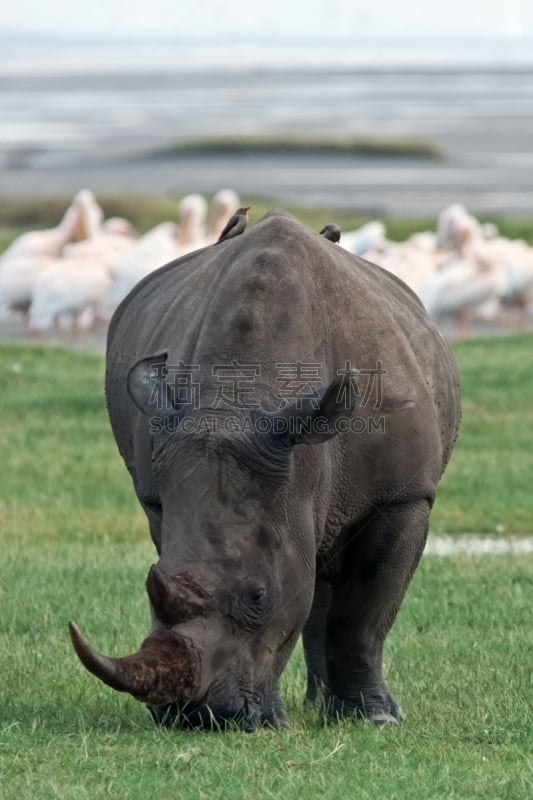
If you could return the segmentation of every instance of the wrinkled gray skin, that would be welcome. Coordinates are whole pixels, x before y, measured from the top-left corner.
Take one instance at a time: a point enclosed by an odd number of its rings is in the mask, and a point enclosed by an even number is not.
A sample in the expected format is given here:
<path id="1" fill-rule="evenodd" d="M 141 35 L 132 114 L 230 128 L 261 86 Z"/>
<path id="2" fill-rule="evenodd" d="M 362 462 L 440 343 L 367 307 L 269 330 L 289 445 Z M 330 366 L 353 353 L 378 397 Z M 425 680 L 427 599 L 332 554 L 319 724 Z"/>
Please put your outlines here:
<path id="1" fill-rule="evenodd" d="M 308 669 L 307 704 L 322 696 L 331 715 L 369 718 L 377 723 L 398 721 L 402 715 L 381 674 L 383 645 L 423 550 L 436 488 L 457 436 L 460 414 L 458 371 L 448 347 L 413 293 L 389 273 L 344 251 L 285 213 L 271 212 L 238 238 L 190 254 L 153 273 L 133 290 L 114 315 L 108 335 L 106 395 L 113 432 L 145 512 L 159 559 L 147 582 L 152 612 L 152 631 L 138 655 L 102 663 L 87 644 L 72 639 L 85 664 L 109 684 L 145 701 L 157 721 L 206 726 L 232 720 L 250 730 L 260 723 L 287 724 L 277 681 L 301 632 Z M 279 363 L 321 364 L 322 401 L 318 412 L 309 401 L 279 411 Z M 261 408 L 230 408 L 216 401 L 218 382 L 212 367 L 233 362 L 261 366 L 254 394 L 244 393 Z M 192 380 L 200 385 L 201 410 L 179 405 L 155 364 L 178 365 L 199 365 Z M 337 374 L 348 363 L 357 370 L 374 369 L 382 361 L 382 397 L 364 400 L 361 377 L 358 397 L 340 398 Z M 307 421 L 315 413 L 327 419 L 327 432 L 294 435 L 254 432 L 247 423 L 278 418 Z M 236 416 L 245 431 L 187 434 L 173 430 L 185 416 L 196 422 L 207 415 L 219 421 Z M 331 435 L 335 421 L 357 418 L 357 431 Z M 382 429 L 370 429 L 369 417 L 382 421 Z M 170 650 L 158 649 L 167 640 Z"/>

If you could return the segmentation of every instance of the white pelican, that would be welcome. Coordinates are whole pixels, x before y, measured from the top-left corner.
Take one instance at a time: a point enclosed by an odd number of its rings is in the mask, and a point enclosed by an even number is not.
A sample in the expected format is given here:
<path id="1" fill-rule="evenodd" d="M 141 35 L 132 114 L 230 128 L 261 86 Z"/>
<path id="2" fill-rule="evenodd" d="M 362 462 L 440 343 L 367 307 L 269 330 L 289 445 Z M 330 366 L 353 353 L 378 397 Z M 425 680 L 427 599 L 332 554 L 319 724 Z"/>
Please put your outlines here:
<path id="1" fill-rule="evenodd" d="M 61 318 L 70 317 L 74 326 L 85 314 L 85 319 L 95 317 L 102 301 L 111 286 L 117 264 L 133 247 L 136 241 L 128 232 L 132 227 L 123 220 L 112 219 L 109 224 L 104 223 L 98 230 L 94 231 L 89 239 L 64 247 L 63 258 L 57 259 L 39 274 L 32 289 L 28 325 L 31 332 L 41 332 L 53 328 Z M 125 233 L 109 232 L 114 231 L 125 231 Z"/>
<path id="2" fill-rule="evenodd" d="M 114 282 L 107 293 L 102 306 L 102 314 L 108 320 L 113 311 L 138 282 L 151 272 L 178 257 L 208 244 L 206 237 L 205 224 L 207 213 L 207 205 L 203 195 L 191 194 L 183 198 L 179 206 L 179 226 L 172 222 L 162 222 L 140 238 L 133 249 L 116 265 Z"/>
<path id="3" fill-rule="evenodd" d="M 92 237 L 98 228 L 103 218 L 102 210 L 89 190 L 85 189 L 77 194 L 58 227 L 53 229 L 31 232 L 22 235 L 10 245 L 0 259 L 0 309 L 26 311 L 31 301 L 33 288 L 38 278 L 44 270 L 70 246 L 74 247 L 82 246 L 88 237 Z"/>
<path id="4" fill-rule="evenodd" d="M 369 257 L 400 278 L 417 294 L 432 318 L 440 322 L 445 318 L 453 318 L 456 335 L 463 336 L 467 334 L 467 321 L 469 313 L 493 296 L 496 290 L 493 277 L 482 273 L 475 264 L 459 256 L 454 256 L 435 248 L 439 237 L 427 232 L 412 235 L 406 242 L 392 244 L 382 253 L 370 253 Z"/>
<path id="5" fill-rule="evenodd" d="M 207 204 L 204 196 L 197 194 L 191 194 L 184 197 L 180 203 L 179 208 L 179 236 L 180 256 L 200 248 L 208 244 L 206 235 Z"/>
<path id="6" fill-rule="evenodd" d="M 151 272 L 176 258 L 180 253 L 177 223 L 163 222 L 137 240 L 133 248 L 116 264 L 114 281 L 107 294 L 103 304 L 103 314 L 108 317 L 123 299 L 139 281 Z"/>
<path id="7" fill-rule="evenodd" d="M 27 232 L 19 236 L 4 252 L 0 258 L 0 270 L 10 259 L 19 258 L 30 259 L 34 257 L 59 257 L 64 246 L 69 242 L 86 239 L 95 228 L 102 222 L 103 213 L 92 192 L 86 188 L 76 194 L 58 226 L 50 229 Z"/>
<path id="8" fill-rule="evenodd" d="M 213 196 L 212 201 L 207 230 L 207 239 L 209 243 L 213 243 L 217 242 L 225 226 L 231 217 L 241 205 L 239 195 L 234 191 L 230 189 L 222 189 Z"/>
<path id="9" fill-rule="evenodd" d="M 490 276 L 494 284 L 496 293 L 501 304 L 518 308 L 523 317 L 528 312 L 531 290 L 533 286 L 533 249 L 522 240 L 510 240 L 500 236 L 496 227 L 491 225 L 481 225 L 477 219 L 463 209 L 463 213 L 457 213 L 448 227 L 448 236 L 458 255 L 464 261 L 475 266 L 479 273 Z"/>
<path id="10" fill-rule="evenodd" d="M 379 250 L 383 245 L 385 241 L 385 225 L 380 221 L 372 221 L 367 223 L 355 230 L 342 233 L 340 241 L 341 246 L 353 254 L 359 256 L 363 256 L 370 251 Z"/>
<path id="11" fill-rule="evenodd" d="M 84 327 L 88 327 L 97 315 L 99 305 L 112 283 L 112 276 L 110 270 L 94 263 L 80 264 L 79 260 L 65 259 L 54 263 L 38 278 L 34 290 L 34 295 L 29 311 L 28 327 L 32 334 L 51 330 L 57 325 L 60 319 L 70 318 L 69 329 L 76 328 L 79 320 L 83 318 L 85 322 Z"/>

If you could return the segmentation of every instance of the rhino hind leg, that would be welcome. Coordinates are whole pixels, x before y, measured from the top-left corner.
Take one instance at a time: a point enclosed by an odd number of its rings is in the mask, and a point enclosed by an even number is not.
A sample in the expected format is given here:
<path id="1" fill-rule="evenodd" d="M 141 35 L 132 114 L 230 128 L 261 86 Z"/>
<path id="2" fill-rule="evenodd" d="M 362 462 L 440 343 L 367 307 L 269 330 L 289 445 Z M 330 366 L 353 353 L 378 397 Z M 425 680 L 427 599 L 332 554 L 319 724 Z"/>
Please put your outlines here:
<path id="1" fill-rule="evenodd" d="M 327 671 L 325 701 L 329 716 L 333 718 L 352 717 L 367 719 L 377 724 L 396 723 L 402 719 L 402 712 L 387 688 L 382 671 L 383 646 L 424 548 L 427 536 L 430 506 L 427 500 L 381 506 L 356 530 L 344 553 L 342 572 L 332 586 L 332 602 L 327 621 L 326 648 Z"/>

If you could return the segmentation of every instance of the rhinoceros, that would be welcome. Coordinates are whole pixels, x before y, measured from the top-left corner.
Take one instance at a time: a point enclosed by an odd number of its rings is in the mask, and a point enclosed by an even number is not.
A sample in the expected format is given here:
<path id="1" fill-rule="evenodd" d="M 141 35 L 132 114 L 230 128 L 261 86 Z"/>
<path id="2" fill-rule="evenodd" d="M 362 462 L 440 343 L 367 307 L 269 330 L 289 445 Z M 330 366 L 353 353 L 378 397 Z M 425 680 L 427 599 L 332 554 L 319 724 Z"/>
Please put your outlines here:
<path id="1" fill-rule="evenodd" d="M 159 560 L 150 568 L 146 584 L 151 608 L 151 631 L 135 654 L 113 659 L 94 650 L 74 623 L 70 624 L 72 643 L 85 667 L 110 686 L 145 702 L 156 722 L 187 727 L 288 725 L 279 687 L 280 676 L 301 633 L 307 668 L 306 705 L 320 701 L 331 717 L 365 718 L 379 724 L 399 722 L 403 714 L 384 681 L 382 666 L 383 646 L 424 548 L 435 491 L 456 440 L 461 413 L 458 371 L 448 345 L 411 290 L 387 271 L 356 257 L 317 234 L 287 213 L 273 210 L 239 237 L 193 252 L 157 270 L 137 285 L 115 312 L 108 331 L 106 397 L 112 429 L 147 519 Z"/>

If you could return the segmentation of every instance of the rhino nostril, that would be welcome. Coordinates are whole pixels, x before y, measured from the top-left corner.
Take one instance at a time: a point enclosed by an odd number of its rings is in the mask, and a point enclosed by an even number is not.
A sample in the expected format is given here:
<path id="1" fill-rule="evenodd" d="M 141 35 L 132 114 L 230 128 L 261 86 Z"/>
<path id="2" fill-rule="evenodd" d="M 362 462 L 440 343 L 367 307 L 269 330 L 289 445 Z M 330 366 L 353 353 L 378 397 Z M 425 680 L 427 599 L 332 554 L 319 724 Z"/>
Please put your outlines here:
<path id="1" fill-rule="evenodd" d="M 253 733 L 257 727 L 257 721 L 254 719 L 244 718 L 242 723 L 240 726 L 243 731 L 247 733 Z"/>

